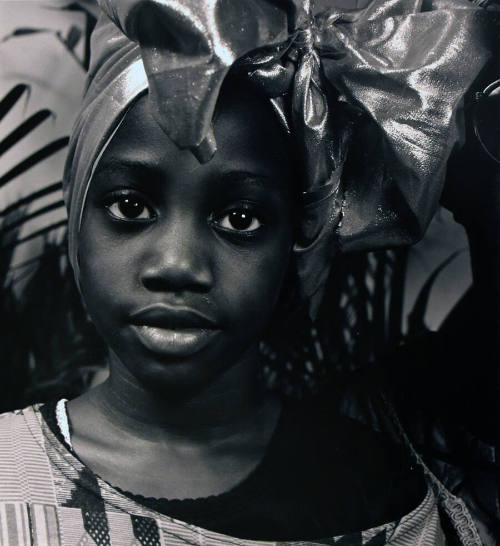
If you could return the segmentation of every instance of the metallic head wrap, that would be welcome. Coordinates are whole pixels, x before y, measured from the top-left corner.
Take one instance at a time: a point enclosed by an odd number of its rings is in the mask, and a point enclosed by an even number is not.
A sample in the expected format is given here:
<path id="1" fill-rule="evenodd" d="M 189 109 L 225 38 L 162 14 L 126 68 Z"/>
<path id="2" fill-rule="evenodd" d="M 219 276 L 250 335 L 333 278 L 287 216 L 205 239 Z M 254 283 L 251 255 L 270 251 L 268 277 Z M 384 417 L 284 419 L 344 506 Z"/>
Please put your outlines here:
<path id="1" fill-rule="evenodd" d="M 216 146 L 211 125 L 215 106 L 223 82 L 230 69 L 245 73 L 256 89 L 268 97 L 303 159 L 303 215 L 301 235 L 294 248 L 302 295 L 316 304 L 336 249 L 357 250 L 407 244 L 420 238 L 437 207 L 449 155 L 460 134 L 457 113 L 464 95 L 489 56 L 486 13 L 465 0 L 373 0 L 366 9 L 341 11 L 326 0 L 127 0 L 99 0 L 104 12 L 94 32 L 92 46 L 93 58 L 84 103 L 71 140 L 65 178 L 65 197 L 69 213 L 69 255 L 78 279 L 77 240 L 87 190 L 97 161 L 129 107 L 146 89 L 159 125 L 180 148 L 190 148 L 202 163 L 215 154 Z"/>

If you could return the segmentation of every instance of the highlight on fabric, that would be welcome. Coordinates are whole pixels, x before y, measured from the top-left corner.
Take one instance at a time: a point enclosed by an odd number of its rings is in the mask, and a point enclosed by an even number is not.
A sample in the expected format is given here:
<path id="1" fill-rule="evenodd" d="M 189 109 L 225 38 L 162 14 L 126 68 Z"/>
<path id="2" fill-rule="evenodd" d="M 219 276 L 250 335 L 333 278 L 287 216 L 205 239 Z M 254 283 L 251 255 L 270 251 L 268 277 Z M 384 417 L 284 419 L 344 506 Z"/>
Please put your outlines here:
<path id="1" fill-rule="evenodd" d="M 312 302 L 311 312 L 319 298 L 335 253 L 387 247 L 411 243 L 420 238 L 437 207 L 444 180 L 446 162 L 462 131 L 457 116 L 464 95 L 489 57 L 489 15 L 466 0 L 432 0 L 424 4 L 419 0 L 373 0 L 364 10 L 344 11 L 330 7 L 326 1 L 274 0 L 183 0 L 100 0 L 103 12 L 93 36 L 91 65 L 85 99 L 71 142 L 65 177 L 65 197 L 69 212 L 69 255 L 78 279 L 77 240 L 86 194 L 96 162 L 127 109 L 145 91 L 162 130 L 181 148 L 191 149 L 200 161 L 208 161 L 217 150 L 211 122 L 223 80 L 232 74 L 247 78 L 254 88 L 268 98 L 303 159 L 301 176 L 303 207 L 301 234 L 293 251 L 303 298 Z"/>

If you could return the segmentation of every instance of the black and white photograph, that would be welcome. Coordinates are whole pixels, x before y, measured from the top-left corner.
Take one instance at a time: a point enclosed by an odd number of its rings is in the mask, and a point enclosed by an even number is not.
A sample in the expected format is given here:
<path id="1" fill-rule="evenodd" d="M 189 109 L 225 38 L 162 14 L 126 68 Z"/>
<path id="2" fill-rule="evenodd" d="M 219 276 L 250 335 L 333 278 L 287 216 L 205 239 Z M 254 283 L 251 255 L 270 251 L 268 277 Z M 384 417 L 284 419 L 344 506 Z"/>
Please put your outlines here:
<path id="1" fill-rule="evenodd" d="M 500 0 L 0 0 L 0 546 L 386 546 L 496 546 L 500 539 Z"/>

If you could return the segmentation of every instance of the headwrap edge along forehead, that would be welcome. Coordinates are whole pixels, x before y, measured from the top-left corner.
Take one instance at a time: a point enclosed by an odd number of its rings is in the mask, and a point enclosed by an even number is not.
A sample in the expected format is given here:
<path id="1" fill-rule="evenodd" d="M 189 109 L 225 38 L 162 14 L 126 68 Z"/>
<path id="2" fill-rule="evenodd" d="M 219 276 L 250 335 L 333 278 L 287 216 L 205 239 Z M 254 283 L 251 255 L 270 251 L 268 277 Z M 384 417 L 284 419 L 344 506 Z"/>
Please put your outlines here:
<path id="1" fill-rule="evenodd" d="M 334 255 L 341 246 L 345 251 L 385 247 L 412 242 L 421 236 L 438 205 L 448 157 L 459 136 L 457 113 L 465 93 L 489 57 L 487 13 L 464 0 L 373 0 L 366 9 L 346 11 L 335 9 L 328 0 L 317 0 L 314 6 L 299 0 L 183 0 L 99 0 L 104 11 L 92 39 L 92 64 L 84 104 L 71 140 L 65 179 L 65 198 L 69 208 L 69 254 L 78 280 L 77 239 L 86 192 L 98 158 L 132 102 L 145 90 L 161 128 L 181 148 L 190 148 L 202 162 L 208 160 L 217 149 L 211 126 L 216 101 L 228 70 L 243 70 L 256 89 L 268 97 L 295 142 L 303 162 L 304 211 L 300 238 L 294 249 L 302 293 L 315 307 Z"/>
<path id="2" fill-rule="evenodd" d="M 93 33 L 91 43 L 92 57 L 83 104 L 74 125 L 71 136 L 63 180 L 63 192 L 68 214 L 68 252 L 78 285 L 79 283 L 79 269 L 77 253 L 78 247 L 77 242 L 87 194 L 94 170 L 101 156 L 124 116 L 136 98 L 148 90 L 148 82 L 138 46 L 126 38 L 104 13 L 100 18 Z"/>

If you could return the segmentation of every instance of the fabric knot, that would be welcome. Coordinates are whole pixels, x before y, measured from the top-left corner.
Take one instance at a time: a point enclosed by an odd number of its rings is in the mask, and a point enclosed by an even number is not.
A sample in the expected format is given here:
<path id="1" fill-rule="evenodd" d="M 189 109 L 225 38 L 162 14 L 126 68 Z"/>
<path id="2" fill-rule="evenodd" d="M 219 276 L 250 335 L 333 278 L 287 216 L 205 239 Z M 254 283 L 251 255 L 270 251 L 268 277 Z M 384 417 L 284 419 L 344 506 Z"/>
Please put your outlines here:
<path id="1" fill-rule="evenodd" d="M 321 57 L 325 57 L 333 59 L 340 59 L 346 55 L 346 47 L 343 39 L 343 35 L 340 29 L 340 25 L 344 22 L 346 18 L 342 12 L 338 10 L 319 13 L 315 18 L 315 47 Z"/>
<path id="2" fill-rule="evenodd" d="M 365 8 L 353 10 L 335 9 L 331 0 L 182 0 L 98 0 L 104 12 L 94 32 L 89 82 L 82 110 L 71 139 L 64 179 L 64 193 L 69 211 L 68 234 L 71 260 L 78 280 L 77 242 L 87 190 L 100 155 L 136 98 L 146 92 L 157 122 L 178 147 L 191 150 L 202 162 L 210 159 L 217 149 L 211 124 L 221 88 L 230 71 L 244 76 L 267 98 L 290 137 L 294 152 L 300 159 L 300 179 L 304 200 L 304 215 L 295 256 L 302 298 L 318 298 L 336 251 L 355 251 L 407 244 L 420 238 L 437 207 L 451 150 L 459 140 L 462 124 L 457 108 L 494 48 L 493 17 L 467 0 L 440 0 L 423 4 L 418 0 L 372 0 Z"/>
<path id="3" fill-rule="evenodd" d="M 315 42 L 315 35 L 314 28 L 312 22 L 307 27 L 296 30 L 296 35 L 293 41 L 293 45 L 299 54 L 307 53 L 313 50 Z"/>

